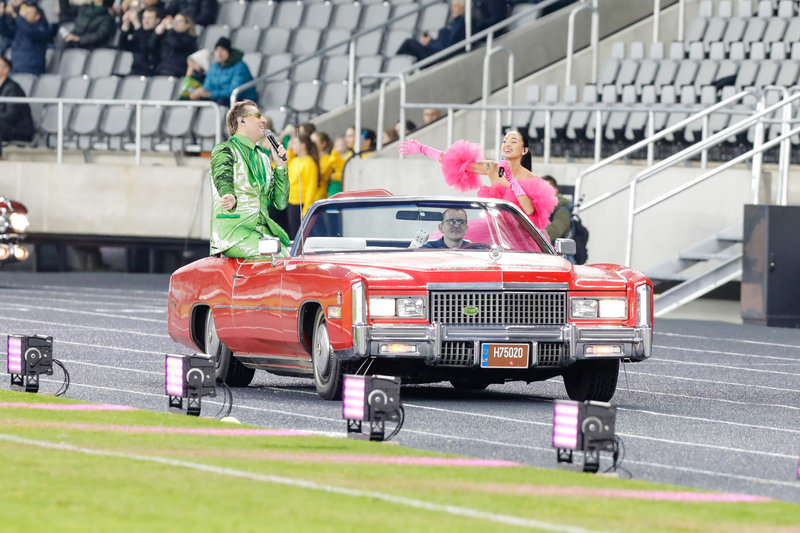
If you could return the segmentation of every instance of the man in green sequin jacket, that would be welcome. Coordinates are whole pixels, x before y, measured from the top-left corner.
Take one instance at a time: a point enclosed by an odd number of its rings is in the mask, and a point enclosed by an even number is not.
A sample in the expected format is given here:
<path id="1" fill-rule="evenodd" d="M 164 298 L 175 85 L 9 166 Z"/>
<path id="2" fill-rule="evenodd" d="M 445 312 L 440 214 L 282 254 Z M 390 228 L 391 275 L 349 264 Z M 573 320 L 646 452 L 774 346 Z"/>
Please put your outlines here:
<path id="1" fill-rule="evenodd" d="M 263 236 L 279 237 L 284 248 L 291 242 L 285 231 L 268 216 L 268 209 L 270 205 L 279 210 L 285 209 L 288 203 L 289 189 L 288 173 L 284 160 L 287 151 L 281 146 L 271 155 L 277 166 L 273 169 L 269 159 L 269 153 L 257 144 L 265 137 L 266 119 L 252 100 L 237 102 L 228 112 L 226 117 L 229 139 L 216 145 L 211 154 L 210 175 L 212 183 L 212 206 L 210 251 L 212 255 L 222 253 L 229 257 L 238 258 L 259 257 L 258 242 Z"/>

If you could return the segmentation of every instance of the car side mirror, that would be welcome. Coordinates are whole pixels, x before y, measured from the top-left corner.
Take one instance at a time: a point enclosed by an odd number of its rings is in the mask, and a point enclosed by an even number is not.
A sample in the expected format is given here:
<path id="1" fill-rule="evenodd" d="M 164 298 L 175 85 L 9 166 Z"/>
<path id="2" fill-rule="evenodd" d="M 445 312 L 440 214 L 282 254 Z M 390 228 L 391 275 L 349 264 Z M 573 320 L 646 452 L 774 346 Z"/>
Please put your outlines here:
<path id="1" fill-rule="evenodd" d="M 567 256 L 576 254 L 577 249 L 575 241 L 573 239 L 557 238 L 555 241 L 555 249 L 557 254 Z"/>
<path id="2" fill-rule="evenodd" d="M 268 237 L 264 237 L 259 240 L 258 246 L 258 250 L 260 255 L 274 255 L 280 252 L 281 248 L 281 243 L 278 238 Z"/>

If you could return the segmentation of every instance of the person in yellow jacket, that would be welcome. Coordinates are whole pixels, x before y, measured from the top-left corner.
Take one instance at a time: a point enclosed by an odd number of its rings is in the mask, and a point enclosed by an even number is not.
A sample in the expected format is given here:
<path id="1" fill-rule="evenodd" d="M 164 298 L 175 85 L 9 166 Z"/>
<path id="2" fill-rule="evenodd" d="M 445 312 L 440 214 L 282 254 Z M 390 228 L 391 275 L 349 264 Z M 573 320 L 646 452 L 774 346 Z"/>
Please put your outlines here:
<path id="1" fill-rule="evenodd" d="M 320 185 L 317 199 L 323 199 L 331 195 L 329 192 L 332 178 L 337 167 L 341 158 L 338 151 L 332 149 L 332 141 L 327 133 L 320 131 L 316 131 L 311 134 L 311 139 L 317 147 L 319 155 L 320 173 Z"/>
<path id="2" fill-rule="evenodd" d="M 301 135 L 289 141 L 296 156 L 288 162 L 288 169 L 290 190 L 287 211 L 287 231 L 290 236 L 296 235 L 303 217 L 312 203 L 317 200 L 320 183 L 320 169 L 317 148 L 308 135 Z"/>

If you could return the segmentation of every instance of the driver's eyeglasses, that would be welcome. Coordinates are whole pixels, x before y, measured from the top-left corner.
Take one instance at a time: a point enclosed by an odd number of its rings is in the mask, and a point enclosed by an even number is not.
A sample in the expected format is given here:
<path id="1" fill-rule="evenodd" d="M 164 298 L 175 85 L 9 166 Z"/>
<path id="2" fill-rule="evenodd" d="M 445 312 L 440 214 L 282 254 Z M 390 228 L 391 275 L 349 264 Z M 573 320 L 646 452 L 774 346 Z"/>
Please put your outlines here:
<path id="1" fill-rule="evenodd" d="M 255 118 L 260 119 L 262 118 L 262 114 L 259 112 L 252 112 L 254 113 L 249 113 L 244 115 L 243 117 L 257 117 Z"/>
<path id="2" fill-rule="evenodd" d="M 464 226 L 468 223 L 466 219 L 458 218 L 460 219 L 448 219 L 443 221 L 447 223 L 451 226 Z"/>

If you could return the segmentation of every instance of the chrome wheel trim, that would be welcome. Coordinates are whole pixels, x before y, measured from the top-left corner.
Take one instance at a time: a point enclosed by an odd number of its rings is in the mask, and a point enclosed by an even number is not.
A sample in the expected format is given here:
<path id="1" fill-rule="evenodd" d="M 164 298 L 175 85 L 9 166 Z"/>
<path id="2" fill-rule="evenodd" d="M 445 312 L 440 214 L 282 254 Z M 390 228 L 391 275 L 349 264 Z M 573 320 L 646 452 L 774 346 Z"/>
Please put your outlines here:
<path id="1" fill-rule="evenodd" d="M 317 327 L 314 338 L 313 355 L 313 359 L 314 369 L 319 381 L 326 384 L 330 380 L 333 361 L 333 354 L 330 343 L 326 326 L 323 320 Z"/>

